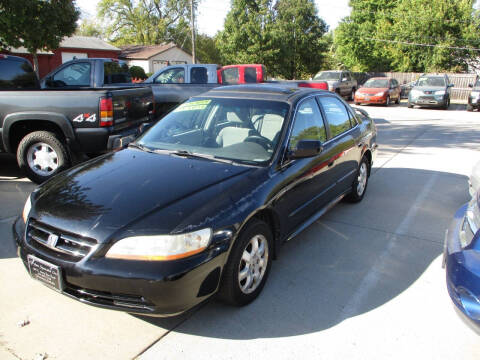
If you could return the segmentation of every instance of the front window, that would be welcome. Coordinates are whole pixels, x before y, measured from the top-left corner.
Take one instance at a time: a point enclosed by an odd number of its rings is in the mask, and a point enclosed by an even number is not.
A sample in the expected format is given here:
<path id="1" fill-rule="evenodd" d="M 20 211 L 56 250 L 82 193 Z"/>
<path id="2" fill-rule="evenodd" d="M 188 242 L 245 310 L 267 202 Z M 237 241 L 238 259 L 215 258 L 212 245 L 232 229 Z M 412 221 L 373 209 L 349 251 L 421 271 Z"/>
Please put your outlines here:
<path id="1" fill-rule="evenodd" d="M 322 116 L 315 100 L 314 98 L 304 101 L 298 108 L 289 144 L 289 149 L 294 150 L 300 140 L 317 140 L 323 142 L 327 140 L 326 132 Z"/>
<path id="2" fill-rule="evenodd" d="M 369 79 L 364 85 L 365 88 L 389 88 L 389 86 L 388 79 Z"/>
<path id="3" fill-rule="evenodd" d="M 175 109 L 139 138 L 136 143 L 152 151 L 175 153 L 182 155 L 203 155 L 219 159 L 260 165 L 270 160 L 278 143 L 283 126 L 290 106 L 282 102 L 245 99 L 206 98 L 194 98 Z"/>
<path id="4" fill-rule="evenodd" d="M 53 81 L 62 86 L 90 86 L 90 81 L 91 67 L 90 63 L 75 63 L 67 66 L 58 72 L 53 76 Z"/>
<path id="5" fill-rule="evenodd" d="M 171 68 L 173 69 L 166 70 L 164 71 L 155 78 L 154 82 L 157 83 L 163 83 L 161 84 L 170 83 L 184 83 L 185 77 L 185 72 L 183 68 Z"/>
<path id="6" fill-rule="evenodd" d="M 446 86 L 445 79 L 442 77 L 422 77 L 418 80 L 417 85 L 418 86 L 427 86 L 440 87 L 444 87 Z"/>
<path id="7" fill-rule="evenodd" d="M 314 80 L 334 80 L 336 81 L 341 80 L 341 73 L 337 72 L 333 72 L 325 71 L 326 72 L 321 72 L 317 74 L 314 78 Z"/>

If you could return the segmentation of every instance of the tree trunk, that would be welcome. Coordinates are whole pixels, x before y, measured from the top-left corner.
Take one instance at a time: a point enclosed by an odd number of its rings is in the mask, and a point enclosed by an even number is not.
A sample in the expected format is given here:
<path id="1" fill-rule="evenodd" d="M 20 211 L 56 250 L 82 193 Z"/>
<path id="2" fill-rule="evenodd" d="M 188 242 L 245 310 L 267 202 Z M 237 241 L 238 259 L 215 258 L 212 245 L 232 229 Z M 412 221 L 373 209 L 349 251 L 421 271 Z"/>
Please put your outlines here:
<path id="1" fill-rule="evenodd" d="M 40 78 L 39 73 L 39 67 L 37 53 L 35 52 L 32 53 L 34 69 L 36 73 L 38 78 Z"/>

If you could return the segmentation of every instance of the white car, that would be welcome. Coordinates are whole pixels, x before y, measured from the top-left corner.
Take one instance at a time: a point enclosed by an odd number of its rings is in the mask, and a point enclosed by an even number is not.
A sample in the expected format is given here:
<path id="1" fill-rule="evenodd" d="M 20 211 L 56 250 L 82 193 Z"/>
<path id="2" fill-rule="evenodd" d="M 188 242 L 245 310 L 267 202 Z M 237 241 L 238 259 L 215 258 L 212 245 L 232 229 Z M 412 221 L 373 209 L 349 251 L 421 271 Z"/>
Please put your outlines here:
<path id="1" fill-rule="evenodd" d="M 472 170 L 471 177 L 470 175 L 469 182 L 469 191 L 471 196 L 473 197 L 475 193 L 479 190 L 480 190 L 480 161 L 475 164 L 475 165 Z"/>

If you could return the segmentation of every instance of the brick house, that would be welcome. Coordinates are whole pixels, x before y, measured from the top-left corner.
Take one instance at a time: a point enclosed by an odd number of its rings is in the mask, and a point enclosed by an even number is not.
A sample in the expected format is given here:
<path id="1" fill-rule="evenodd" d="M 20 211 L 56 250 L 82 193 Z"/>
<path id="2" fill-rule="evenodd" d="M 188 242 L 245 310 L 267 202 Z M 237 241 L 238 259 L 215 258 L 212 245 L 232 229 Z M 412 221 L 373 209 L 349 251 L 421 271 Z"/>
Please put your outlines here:
<path id="1" fill-rule="evenodd" d="M 41 51 L 38 53 L 39 73 L 41 79 L 58 66 L 67 61 L 77 58 L 112 58 L 117 59 L 121 50 L 98 38 L 82 36 L 73 36 L 64 39 L 60 44 L 59 48 L 53 51 Z M 33 66 L 33 57 L 26 49 L 22 48 L 11 48 L 10 51 L 0 50 L 0 53 L 24 57 L 30 61 Z"/>

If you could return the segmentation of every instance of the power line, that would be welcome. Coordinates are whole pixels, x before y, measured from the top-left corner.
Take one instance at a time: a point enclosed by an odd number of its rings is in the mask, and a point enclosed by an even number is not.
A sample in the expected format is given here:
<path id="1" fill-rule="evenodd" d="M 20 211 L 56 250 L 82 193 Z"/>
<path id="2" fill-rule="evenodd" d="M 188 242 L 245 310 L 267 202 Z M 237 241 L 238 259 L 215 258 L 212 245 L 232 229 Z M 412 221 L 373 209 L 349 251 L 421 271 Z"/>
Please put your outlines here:
<path id="1" fill-rule="evenodd" d="M 480 48 L 462 47 L 458 47 L 445 45 L 437 44 L 431 44 L 413 43 L 404 41 L 392 40 L 384 39 L 368 38 L 364 38 L 367 40 L 381 42 L 392 43 L 396 43 L 400 44 L 413 46 L 430 47 L 436 47 L 449 49 L 460 50 L 476 51 L 480 51 Z"/>

